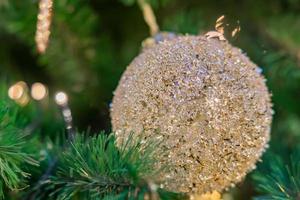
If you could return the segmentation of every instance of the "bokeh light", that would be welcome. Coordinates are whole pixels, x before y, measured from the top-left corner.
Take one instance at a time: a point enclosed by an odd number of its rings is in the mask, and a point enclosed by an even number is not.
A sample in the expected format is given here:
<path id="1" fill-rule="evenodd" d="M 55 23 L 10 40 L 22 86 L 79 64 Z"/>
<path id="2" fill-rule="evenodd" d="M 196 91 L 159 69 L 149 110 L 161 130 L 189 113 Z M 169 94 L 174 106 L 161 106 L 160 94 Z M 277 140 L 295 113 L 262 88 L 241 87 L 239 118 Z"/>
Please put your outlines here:
<path id="1" fill-rule="evenodd" d="M 27 87 L 25 82 L 21 81 L 19 82 L 18 82 L 13 85 L 9 88 L 8 93 L 9 98 L 10 98 L 14 100 L 18 100 L 18 99 L 22 98 L 23 94 L 24 95 L 26 88 Z"/>
<path id="2" fill-rule="evenodd" d="M 63 105 L 67 104 L 68 100 L 68 97 L 66 93 L 62 92 L 57 92 L 59 93 L 56 93 L 55 97 L 55 101 L 57 104 L 62 106 Z"/>
<path id="3" fill-rule="evenodd" d="M 32 98 L 38 101 L 42 100 L 43 99 L 47 96 L 48 92 L 46 86 L 44 84 L 37 82 L 38 83 L 34 83 L 31 88 L 31 94 Z"/>

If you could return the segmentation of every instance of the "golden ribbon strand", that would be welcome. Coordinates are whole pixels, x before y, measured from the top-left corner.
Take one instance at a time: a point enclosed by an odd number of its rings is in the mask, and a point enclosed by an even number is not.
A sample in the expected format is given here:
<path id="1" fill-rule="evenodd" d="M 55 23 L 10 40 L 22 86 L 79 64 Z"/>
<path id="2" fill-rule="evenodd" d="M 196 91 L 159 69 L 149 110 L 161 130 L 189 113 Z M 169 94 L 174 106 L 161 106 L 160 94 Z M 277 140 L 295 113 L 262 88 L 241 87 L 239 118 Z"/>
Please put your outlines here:
<path id="1" fill-rule="evenodd" d="M 156 35 L 159 31 L 159 27 L 157 23 L 156 18 L 152 9 L 152 8 L 149 3 L 146 2 L 146 0 L 138 0 L 138 3 L 143 13 L 144 19 L 147 24 L 149 27 L 150 31 L 150 35 L 152 36 Z"/>

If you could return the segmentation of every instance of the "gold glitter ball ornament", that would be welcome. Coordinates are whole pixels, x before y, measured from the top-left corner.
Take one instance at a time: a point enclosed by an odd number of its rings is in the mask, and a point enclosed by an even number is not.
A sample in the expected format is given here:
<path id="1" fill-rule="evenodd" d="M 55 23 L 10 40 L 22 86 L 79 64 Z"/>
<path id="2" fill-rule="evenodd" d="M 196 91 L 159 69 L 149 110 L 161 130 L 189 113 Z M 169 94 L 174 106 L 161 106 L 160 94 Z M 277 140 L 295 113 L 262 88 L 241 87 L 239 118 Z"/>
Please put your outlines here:
<path id="1" fill-rule="evenodd" d="M 270 136 L 270 129 L 272 114 L 270 95 L 265 84 L 265 80 L 257 66 L 239 49 L 232 46 L 226 41 L 222 41 L 217 38 L 208 38 L 204 36 L 179 36 L 158 43 L 144 49 L 142 53 L 135 58 L 125 71 L 114 94 L 111 111 L 112 125 L 118 141 L 125 139 L 133 132 L 136 136 L 142 135 L 146 142 L 155 138 L 162 139 L 161 150 L 167 154 L 158 158 L 159 166 L 168 166 L 167 170 L 159 176 L 163 182 L 162 187 L 175 191 L 202 194 L 216 190 L 220 192 L 224 189 L 229 187 L 242 180 L 248 172 L 252 170 L 264 151 Z"/>
<path id="2" fill-rule="evenodd" d="M 207 193 L 200 195 L 195 195 L 190 198 L 190 200 L 222 200 L 221 198 L 221 194 L 216 191 L 211 192 L 213 193 Z"/>

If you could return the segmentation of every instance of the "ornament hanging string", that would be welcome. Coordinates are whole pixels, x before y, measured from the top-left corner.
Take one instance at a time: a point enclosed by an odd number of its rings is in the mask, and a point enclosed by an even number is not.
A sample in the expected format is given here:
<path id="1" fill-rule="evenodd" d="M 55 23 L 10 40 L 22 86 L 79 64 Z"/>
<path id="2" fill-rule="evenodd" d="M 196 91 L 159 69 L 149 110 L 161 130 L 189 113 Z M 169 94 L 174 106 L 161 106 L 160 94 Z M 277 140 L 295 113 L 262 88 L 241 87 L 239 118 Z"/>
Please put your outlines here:
<path id="1" fill-rule="evenodd" d="M 157 23 L 156 18 L 154 14 L 153 10 L 150 4 L 145 1 L 147 0 L 138 0 L 139 7 L 140 7 L 143 13 L 144 19 L 147 24 L 149 27 L 150 31 L 150 35 L 152 36 L 156 35 L 159 31 L 159 27 Z"/>
<path id="2" fill-rule="evenodd" d="M 37 23 L 35 39 L 36 43 L 37 51 L 41 54 L 45 53 L 46 49 L 47 49 L 50 33 L 50 29 L 52 18 L 52 14 L 53 0 L 40 0 L 39 3 L 39 12 L 37 18 Z"/>

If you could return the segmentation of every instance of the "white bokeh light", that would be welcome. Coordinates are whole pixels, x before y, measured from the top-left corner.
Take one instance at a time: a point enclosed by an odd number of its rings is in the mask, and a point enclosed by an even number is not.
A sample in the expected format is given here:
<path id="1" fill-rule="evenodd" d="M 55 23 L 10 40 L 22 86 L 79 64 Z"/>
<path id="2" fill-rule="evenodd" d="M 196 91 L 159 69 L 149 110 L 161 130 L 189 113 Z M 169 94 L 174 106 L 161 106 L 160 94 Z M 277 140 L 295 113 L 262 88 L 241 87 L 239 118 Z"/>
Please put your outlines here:
<path id="1" fill-rule="evenodd" d="M 55 101 L 57 104 L 62 106 L 63 105 L 67 104 L 68 100 L 68 97 L 66 93 L 62 92 L 57 92 L 59 93 L 56 93 L 55 97 Z"/>

